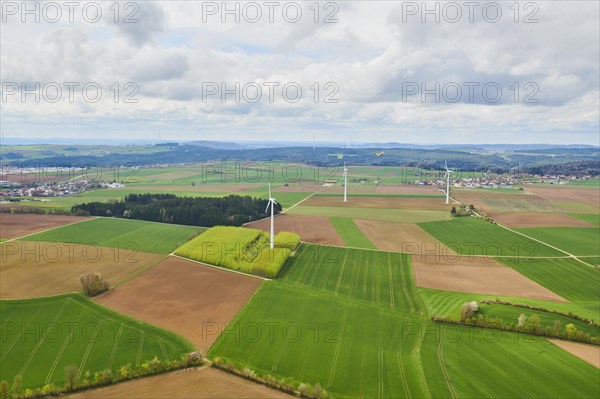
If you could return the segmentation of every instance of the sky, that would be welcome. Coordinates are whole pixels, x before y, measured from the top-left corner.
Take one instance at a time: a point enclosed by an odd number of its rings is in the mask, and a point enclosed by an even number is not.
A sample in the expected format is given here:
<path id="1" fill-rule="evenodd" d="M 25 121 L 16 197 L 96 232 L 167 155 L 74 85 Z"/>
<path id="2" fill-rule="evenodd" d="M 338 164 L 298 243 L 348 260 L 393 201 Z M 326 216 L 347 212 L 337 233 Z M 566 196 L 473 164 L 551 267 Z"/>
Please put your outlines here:
<path id="1" fill-rule="evenodd" d="M 2 0 L 0 14 L 1 137 L 22 138 L 122 139 L 135 140 L 244 140 L 435 143 L 507 143 L 600 144 L 600 1 L 479 1 L 467 2 L 355 1 L 237 2 L 167 1 L 24 2 Z"/>

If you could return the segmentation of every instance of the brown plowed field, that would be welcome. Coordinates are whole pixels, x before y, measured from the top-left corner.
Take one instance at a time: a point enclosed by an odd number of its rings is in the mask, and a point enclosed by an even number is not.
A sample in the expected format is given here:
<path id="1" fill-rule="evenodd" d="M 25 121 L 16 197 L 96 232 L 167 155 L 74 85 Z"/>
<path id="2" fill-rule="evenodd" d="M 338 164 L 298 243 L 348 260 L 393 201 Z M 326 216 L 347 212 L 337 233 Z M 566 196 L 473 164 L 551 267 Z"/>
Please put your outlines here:
<path id="1" fill-rule="evenodd" d="M 525 190 L 551 201 L 576 201 L 587 204 L 596 208 L 600 208 L 600 190 L 593 188 L 558 187 L 543 187 L 527 186 Z"/>
<path id="2" fill-rule="evenodd" d="M 65 225 L 90 219 L 86 217 L 55 215 L 29 214 L 22 214 L 0 213 L 0 237 L 5 239 L 16 238 Z"/>
<path id="3" fill-rule="evenodd" d="M 449 291 L 519 297 L 567 302 L 565 299 L 531 280 L 514 270 L 503 266 L 491 259 L 483 257 L 443 257 L 412 255 L 412 261 L 416 285 L 422 287 Z"/>
<path id="4" fill-rule="evenodd" d="M 573 342 L 554 339 L 549 339 L 547 340 L 559 347 L 589 363 L 598 368 L 600 368 L 600 347 L 596 346 Z"/>
<path id="5" fill-rule="evenodd" d="M 342 206 L 362 208 L 406 209 L 421 210 L 450 210 L 453 205 L 445 205 L 443 198 L 417 198 L 395 197 L 348 197 L 346 203 L 342 202 L 340 197 L 332 196 L 311 196 L 301 205 L 308 206 Z"/>
<path id="6" fill-rule="evenodd" d="M 440 255 L 456 255 L 456 253 L 415 224 L 411 223 L 401 223 L 358 219 L 354 219 L 355 223 L 367 237 L 378 249 L 402 252 L 411 254 L 430 253 L 434 253 Z"/>
<path id="7" fill-rule="evenodd" d="M 129 381 L 106 387 L 64 396 L 69 399 L 179 399 L 228 399 L 235 398 L 246 399 L 269 398 L 291 398 L 291 396 L 210 367 L 198 369 L 190 369 Z"/>
<path id="8" fill-rule="evenodd" d="M 299 234 L 302 240 L 307 242 L 339 246 L 345 246 L 344 242 L 331 223 L 328 217 L 324 216 L 308 216 L 281 214 L 275 217 L 275 232 L 285 231 L 292 232 Z M 259 221 L 248 223 L 246 227 L 270 231 L 270 219 L 263 219 Z"/>
<path id="9" fill-rule="evenodd" d="M 594 227 L 594 226 L 581 220 L 572 217 L 564 214 L 554 213 L 523 213 L 493 213 L 489 215 L 502 224 L 510 228 L 529 227 Z"/>
<path id="10" fill-rule="evenodd" d="M 74 244 L 21 241 L 13 241 L 0 245 L 0 299 L 33 298 L 72 292 L 81 291 L 81 286 L 78 280 L 79 275 L 91 272 L 101 273 L 102 277 L 111 284 L 119 283 L 139 270 L 159 261 L 165 255 L 161 255 L 111 248 Z"/>
<path id="11" fill-rule="evenodd" d="M 261 280 L 256 278 L 221 270 L 172 256 L 170 256 L 152 268 L 117 288 L 97 297 L 98 302 L 117 311 L 172 331 L 186 338 L 204 354 L 226 325 L 243 307 L 261 284 Z"/>

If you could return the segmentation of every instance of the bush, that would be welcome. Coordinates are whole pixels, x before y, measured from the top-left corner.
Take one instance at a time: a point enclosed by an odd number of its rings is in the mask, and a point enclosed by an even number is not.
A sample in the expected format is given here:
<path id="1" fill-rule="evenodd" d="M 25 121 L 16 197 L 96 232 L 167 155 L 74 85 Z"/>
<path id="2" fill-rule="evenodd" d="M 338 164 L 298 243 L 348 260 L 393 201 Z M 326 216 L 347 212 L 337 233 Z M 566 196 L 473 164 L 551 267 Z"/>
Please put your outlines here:
<path id="1" fill-rule="evenodd" d="M 97 295 L 108 290 L 110 286 L 109 283 L 104 280 L 99 273 L 89 273 L 79 277 L 79 281 L 81 282 L 84 293 L 88 296 L 92 297 Z"/>

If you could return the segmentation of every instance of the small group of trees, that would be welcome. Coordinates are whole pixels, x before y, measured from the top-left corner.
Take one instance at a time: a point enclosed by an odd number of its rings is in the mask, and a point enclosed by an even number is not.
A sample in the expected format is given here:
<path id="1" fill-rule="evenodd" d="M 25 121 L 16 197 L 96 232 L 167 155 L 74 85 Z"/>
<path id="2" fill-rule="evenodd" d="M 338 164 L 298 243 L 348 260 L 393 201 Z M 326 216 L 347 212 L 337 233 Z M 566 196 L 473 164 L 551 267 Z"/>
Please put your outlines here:
<path id="1" fill-rule="evenodd" d="M 85 295 L 92 297 L 97 295 L 108 290 L 110 286 L 108 282 L 103 279 L 100 273 L 89 273 L 80 276 L 79 280 L 81 284 Z"/>
<path id="2" fill-rule="evenodd" d="M 230 361 L 221 357 L 217 357 L 213 359 L 212 366 L 249 380 L 286 393 L 308 399 L 328 399 L 332 397 L 328 393 L 319 383 L 313 384 L 298 382 L 289 377 L 278 378 L 268 374 L 264 376 L 260 376 L 253 370 L 247 367 L 240 370 Z"/>
<path id="3" fill-rule="evenodd" d="M 555 320 L 552 326 L 543 326 L 539 315 L 535 314 L 528 316 L 522 313 L 514 323 L 507 323 L 499 317 L 490 317 L 479 312 L 479 307 L 476 301 L 471 302 L 466 302 L 461 305 L 460 312 L 461 316 L 459 321 L 448 317 L 435 315 L 431 318 L 433 321 L 501 330 L 525 333 L 540 336 L 556 338 L 569 340 L 597 345 L 600 345 L 600 336 L 593 336 L 586 332 L 580 330 L 572 323 L 567 324 L 563 330 L 560 321 Z"/>
<path id="4" fill-rule="evenodd" d="M 106 369 L 92 373 L 93 372 L 87 371 L 81 376 L 80 369 L 75 365 L 67 365 L 64 369 L 65 385 L 61 387 L 51 383 L 47 384 L 40 388 L 22 390 L 22 379 L 21 375 L 15 376 L 11 390 L 7 381 L 0 382 L 0 399 L 27 399 L 47 397 L 92 387 L 96 387 L 144 376 L 189 367 L 194 367 L 202 364 L 202 358 L 200 354 L 196 352 L 191 352 L 178 360 L 162 361 L 156 357 L 154 359 L 145 361 L 139 367 L 134 367 L 130 364 L 125 365 L 115 370 Z"/>
<path id="5" fill-rule="evenodd" d="M 463 204 L 458 205 L 458 208 L 454 206 L 453 206 L 450 212 L 452 217 L 465 217 L 472 216 L 474 213 L 475 208 L 472 204 L 467 206 Z"/>

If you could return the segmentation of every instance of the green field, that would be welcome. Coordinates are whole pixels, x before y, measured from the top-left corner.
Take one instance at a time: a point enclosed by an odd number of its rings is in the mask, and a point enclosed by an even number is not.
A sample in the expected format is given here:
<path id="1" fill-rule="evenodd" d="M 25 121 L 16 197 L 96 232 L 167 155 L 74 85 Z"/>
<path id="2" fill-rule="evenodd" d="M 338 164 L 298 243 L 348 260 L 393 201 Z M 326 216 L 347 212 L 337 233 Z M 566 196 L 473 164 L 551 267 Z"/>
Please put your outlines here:
<path id="1" fill-rule="evenodd" d="M 334 227 L 347 246 L 351 247 L 372 249 L 376 249 L 375 245 L 372 243 L 356 225 L 353 219 L 336 217 L 331 217 L 330 219 Z"/>
<path id="2" fill-rule="evenodd" d="M 297 234 L 286 232 L 281 232 L 275 236 L 273 251 L 269 247 L 270 235 L 261 230 L 239 227 L 217 226 L 209 229 L 181 246 L 175 251 L 177 255 L 201 262 L 244 272 L 272 278 L 276 276 L 294 248 L 300 243 L 300 238 Z"/>
<path id="3" fill-rule="evenodd" d="M 600 255 L 600 228 L 559 227 L 546 227 L 542 228 L 520 228 L 515 230 L 534 238 L 540 240 L 574 255 Z"/>
<path id="4" fill-rule="evenodd" d="M 129 364 L 136 366 L 155 357 L 164 360 L 180 359 L 185 354 L 194 350 L 191 344 L 175 335 L 116 313 L 100 306 L 78 295 L 65 295 L 42 299 L 11 301 L 0 301 L 2 344 L 0 351 L 0 379 L 12 382 L 15 375 L 21 375 L 23 388 L 41 387 L 49 382 L 61 387 L 65 382 L 64 368 L 68 365 L 77 365 L 81 377 L 88 370 L 92 373 L 106 369 L 115 370 L 120 367 Z"/>
<path id="5" fill-rule="evenodd" d="M 514 269 L 534 281 L 542 285 L 566 299 L 573 301 L 596 301 L 600 300 L 600 271 L 594 268 L 585 265 L 573 259 L 525 259 L 497 258 L 498 261 Z"/>
<path id="6" fill-rule="evenodd" d="M 574 213 L 576 214 L 570 214 L 569 216 L 577 218 L 593 225 L 600 227 L 600 213 L 596 214 L 578 214 Z"/>
<path id="7" fill-rule="evenodd" d="M 407 255 L 397 253 L 330 247 L 308 244 L 302 244 L 295 257 L 291 258 L 282 271 L 281 279 L 289 284 L 309 287 L 329 293 L 336 297 L 347 298 L 384 309 L 399 310 L 414 314 L 424 315 L 424 308 L 415 291 L 410 263 Z"/>
<path id="8" fill-rule="evenodd" d="M 474 217 L 459 217 L 449 221 L 425 223 L 419 223 L 419 226 L 460 254 L 469 255 L 504 256 L 509 256 L 525 258 L 539 256 L 565 256 L 565 254 L 559 251 L 495 225 Z"/>
<path id="9" fill-rule="evenodd" d="M 590 319 L 597 320 L 600 313 L 600 300 L 591 301 L 561 302 L 539 300 L 524 298 L 479 294 L 463 293 L 422 288 L 418 288 L 418 292 L 423 299 L 429 313 L 430 314 L 445 316 L 455 319 L 460 319 L 460 307 L 464 302 L 471 301 L 492 300 L 499 298 L 508 302 L 532 305 L 542 307 L 546 309 L 567 313 L 571 312 L 582 317 Z"/>
<path id="10" fill-rule="evenodd" d="M 200 227 L 175 225 L 134 220 L 109 218 L 96 218 L 91 220 L 58 228 L 45 232 L 26 237 L 24 240 L 33 241 L 60 242 L 123 248 L 128 249 L 135 249 L 144 252 L 167 254 L 189 239 L 194 235 L 204 230 Z"/>
<path id="11" fill-rule="evenodd" d="M 290 214 L 353 218 L 357 218 L 371 220 L 390 221 L 412 223 L 445 220 L 450 219 L 450 213 L 445 211 L 414 210 L 396 209 L 370 208 L 361 208 L 341 206 L 337 207 L 317 206 L 309 206 L 299 205 L 289 211 Z"/>
<path id="12" fill-rule="evenodd" d="M 525 391 L 532 397 L 596 397 L 599 393 L 599 375 L 596 368 L 543 340 L 506 332 L 485 332 L 480 329 L 435 324 L 403 313 L 372 309 L 354 302 L 328 299 L 328 295 L 305 287 L 293 287 L 277 282 L 268 282 L 262 286 L 251 302 L 227 328 L 210 350 L 209 357 L 222 356 L 241 368 L 248 367 L 264 375 L 289 376 L 298 381 L 319 383 L 336 397 L 350 398 L 423 397 L 431 398 L 448 397 L 470 398 L 489 397 L 521 397 Z"/>

